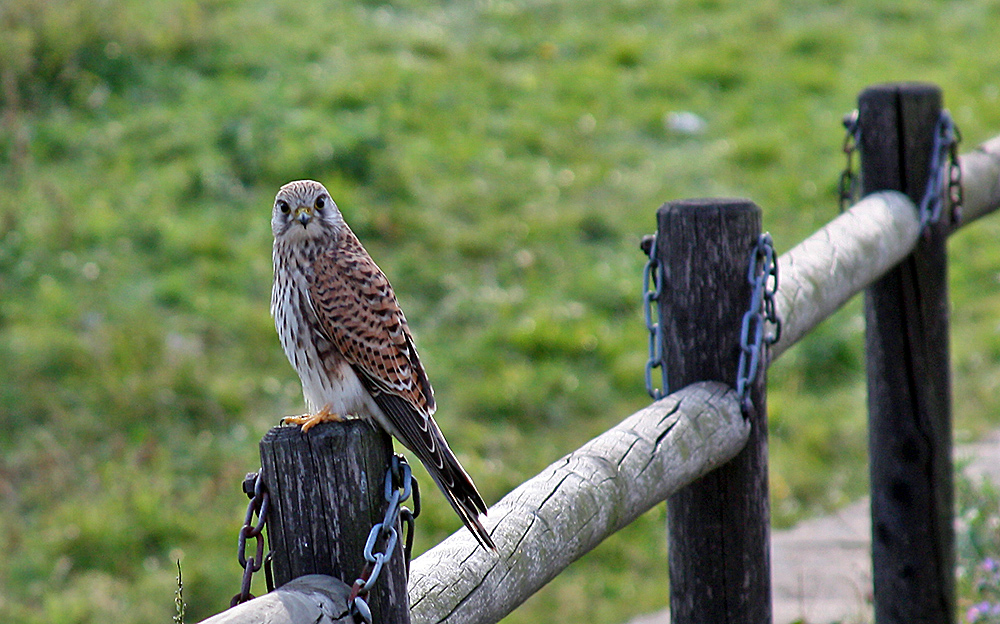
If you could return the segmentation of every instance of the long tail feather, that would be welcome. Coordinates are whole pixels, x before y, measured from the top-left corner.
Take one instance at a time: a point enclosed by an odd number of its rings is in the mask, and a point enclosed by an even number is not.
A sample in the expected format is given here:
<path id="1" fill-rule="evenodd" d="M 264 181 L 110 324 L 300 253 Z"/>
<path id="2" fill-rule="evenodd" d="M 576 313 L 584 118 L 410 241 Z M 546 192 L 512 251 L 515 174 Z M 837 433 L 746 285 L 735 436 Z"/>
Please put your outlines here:
<path id="1" fill-rule="evenodd" d="M 496 552 L 497 548 L 492 538 L 480 520 L 479 515 L 487 512 L 486 505 L 471 479 L 451 453 L 449 448 L 448 454 L 453 461 L 452 478 L 448 480 L 455 484 L 450 487 L 445 484 L 437 470 L 429 470 L 431 475 L 465 525 L 481 545 L 488 550 Z"/>

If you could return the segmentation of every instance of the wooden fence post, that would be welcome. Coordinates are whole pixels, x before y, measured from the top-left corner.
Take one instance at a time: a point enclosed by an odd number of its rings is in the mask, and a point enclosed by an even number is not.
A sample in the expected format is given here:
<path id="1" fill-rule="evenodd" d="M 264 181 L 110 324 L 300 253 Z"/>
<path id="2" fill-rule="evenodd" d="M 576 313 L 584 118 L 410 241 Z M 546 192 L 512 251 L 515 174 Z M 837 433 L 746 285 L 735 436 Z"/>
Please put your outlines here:
<path id="1" fill-rule="evenodd" d="M 945 216 L 940 223 L 930 225 L 918 241 L 915 251 L 866 291 L 865 304 L 869 417 L 873 571 L 875 616 L 878 623 L 951 622 L 955 616 L 953 505 L 946 242 L 950 224 Z M 932 148 L 941 109 L 941 92 L 936 86 L 920 84 L 890 84 L 869 88 L 859 95 L 860 144 L 864 195 L 883 190 L 900 190 L 919 206 L 928 180 Z"/>
<path id="2" fill-rule="evenodd" d="M 750 438 L 743 450 L 731 461 L 673 495 L 668 501 L 671 621 L 676 624 L 769 623 L 771 619 L 767 433 L 764 384 L 764 362 L 750 391 L 755 410 L 751 417 Z M 668 369 L 668 388 L 676 390 L 698 381 L 720 381 L 735 386 L 740 349 L 741 318 L 749 307 L 751 290 L 747 277 L 750 255 L 761 233 L 761 209 L 747 200 L 709 199 L 669 202 L 658 210 L 657 251 L 662 262 L 663 285 L 659 302 L 659 314 L 664 332 L 663 357 Z"/>
<path id="3" fill-rule="evenodd" d="M 272 428 L 260 442 L 263 480 L 270 493 L 271 507 L 267 523 L 268 540 L 273 553 L 273 565 L 276 587 L 307 574 L 322 574 L 335 577 L 351 585 L 365 566 L 364 547 L 372 526 L 383 520 L 387 504 L 384 485 L 392 454 L 392 443 L 389 436 L 366 421 L 351 420 L 346 422 L 322 424 L 303 434 L 298 427 L 282 426 Z M 367 598 L 375 622 L 410 623 L 405 570 L 400 539 Z"/>

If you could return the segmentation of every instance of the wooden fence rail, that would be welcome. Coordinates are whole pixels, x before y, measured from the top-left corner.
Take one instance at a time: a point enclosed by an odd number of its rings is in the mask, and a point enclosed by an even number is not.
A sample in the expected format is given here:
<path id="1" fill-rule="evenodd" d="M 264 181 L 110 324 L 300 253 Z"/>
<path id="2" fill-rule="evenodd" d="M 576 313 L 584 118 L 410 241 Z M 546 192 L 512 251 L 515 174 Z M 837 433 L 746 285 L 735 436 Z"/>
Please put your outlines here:
<path id="1" fill-rule="evenodd" d="M 746 419 L 730 382 L 694 382 L 645 408 L 563 458 L 513 491 L 491 508 L 485 523 L 499 549 L 498 555 L 485 552 L 465 529 L 457 532 L 412 562 L 408 585 L 411 621 L 415 624 L 492 624 L 508 614 L 580 556 L 657 504 L 740 456 L 756 431 L 755 446 L 766 454 L 766 431 L 757 431 L 765 420 Z M 917 207 L 904 193 L 885 191 L 869 195 L 776 260 L 781 278 L 774 302 L 784 325 L 780 340 L 771 346 L 769 361 L 773 361 L 856 294 L 869 287 L 911 254 L 922 239 Z M 209 620 L 220 623 L 257 622 L 341 621 L 346 603 L 343 584 L 327 576 L 311 576 L 283 587 L 284 593 L 257 599 Z M 960 158 L 964 191 L 963 221 L 946 225 L 946 235 L 1000 207 L 1000 135 Z M 739 616 L 713 609 L 712 621 L 769 622 L 769 607 Z M 311 605 L 308 614 L 290 615 L 290 604 Z M 764 396 L 759 388 L 753 400 L 763 406 Z M 739 470 L 754 470 L 752 462 Z"/>
<path id="2" fill-rule="evenodd" d="M 445 622 L 452 623 L 497 622 L 583 554 L 685 485 L 726 463 L 744 447 L 750 432 L 734 391 L 722 383 L 696 383 L 647 407 L 555 463 L 519 487 L 490 508 L 487 525 L 500 550 L 498 557 L 479 548 L 467 531 L 459 531 L 412 562 L 409 587 L 413 623 Z"/>
<path id="3" fill-rule="evenodd" d="M 920 222 L 915 204 L 903 194 L 895 191 L 885 191 L 869 195 L 779 258 L 780 283 L 776 298 L 777 309 L 783 321 L 782 336 L 771 348 L 771 362 L 775 360 L 815 327 L 912 252 L 920 234 Z M 1000 136 L 996 136 L 959 159 L 963 173 L 964 199 L 962 218 L 954 227 L 959 229 L 1000 207 Z"/>

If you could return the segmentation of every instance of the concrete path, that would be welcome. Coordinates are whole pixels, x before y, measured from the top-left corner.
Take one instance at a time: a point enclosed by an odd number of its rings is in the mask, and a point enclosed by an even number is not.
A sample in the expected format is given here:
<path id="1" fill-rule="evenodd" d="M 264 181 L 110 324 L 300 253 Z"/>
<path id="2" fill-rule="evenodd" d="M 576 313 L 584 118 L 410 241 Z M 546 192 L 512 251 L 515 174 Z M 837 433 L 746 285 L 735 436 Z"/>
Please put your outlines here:
<path id="1" fill-rule="evenodd" d="M 774 624 L 830 624 L 859 624 L 872 621 L 869 500 L 865 498 L 828 516 L 807 520 L 788 530 L 776 531 L 772 534 L 772 585 Z M 969 462 L 963 472 L 972 479 L 988 478 L 1000 484 L 1000 432 L 996 432 L 981 442 L 957 446 L 955 455 L 958 463 Z M 669 624 L 669 610 L 633 619 L 629 624 Z"/>

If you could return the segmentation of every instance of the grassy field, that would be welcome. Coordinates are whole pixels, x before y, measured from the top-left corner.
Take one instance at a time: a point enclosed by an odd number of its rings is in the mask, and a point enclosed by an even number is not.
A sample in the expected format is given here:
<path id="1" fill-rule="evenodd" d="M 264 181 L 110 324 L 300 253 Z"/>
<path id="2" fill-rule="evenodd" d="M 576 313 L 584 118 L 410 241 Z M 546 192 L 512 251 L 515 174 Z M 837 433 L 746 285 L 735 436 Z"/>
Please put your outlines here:
<path id="1" fill-rule="evenodd" d="M 759 203 L 781 253 L 837 214 L 835 185 L 843 164 L 841 119 L 867 84 L 901 79 L 940 84 L 969 148 L 1000 132 L 1000 5 L 990 0 L 942 1 L 509 0 L 372 2 L 269 0 L 5 0 L 0 10 L 0 550 L 0 621 L 17 623 L 170 622 L 177 560 L 183 565 L 189 623 L 221 610 L 237 590 L 236 535 L 245 505 L 240 479 L 258 465 L 256 442 L 281 416 L 303 410 L 299 385 L 278 344 L 268 312 L 271 273 L 269 215 L 275 190 L 290 179 L 314 178 L 327 184 L 352 226 L 394 284 L 437 392 L 441 425 L 489 502 L 649 401 L 641 383 L 646 345 L 640 306 L 641 236 L 653 230 L 655 209 L 667 199 L 743 195 Z M 778 527 L 841 504 L 866 491 L 862 323 L 856 301 L 790 352 L 771 369 L 770 399 L 773 512 Z M 1000 221 L 991 217 L 956 235 L 951 243 L 956 436 L 971 439 L 1000 421 Z M 652 511 L 569 570 L 504 622 L 615 623 L 667 604 L 663 508 Z M 418 528 L 418 550 L 427 549 L 459 525 L 425 474 L 425 509 Z M 677 113 L 694 113 L 702 124 L 680 127 Z"/>

